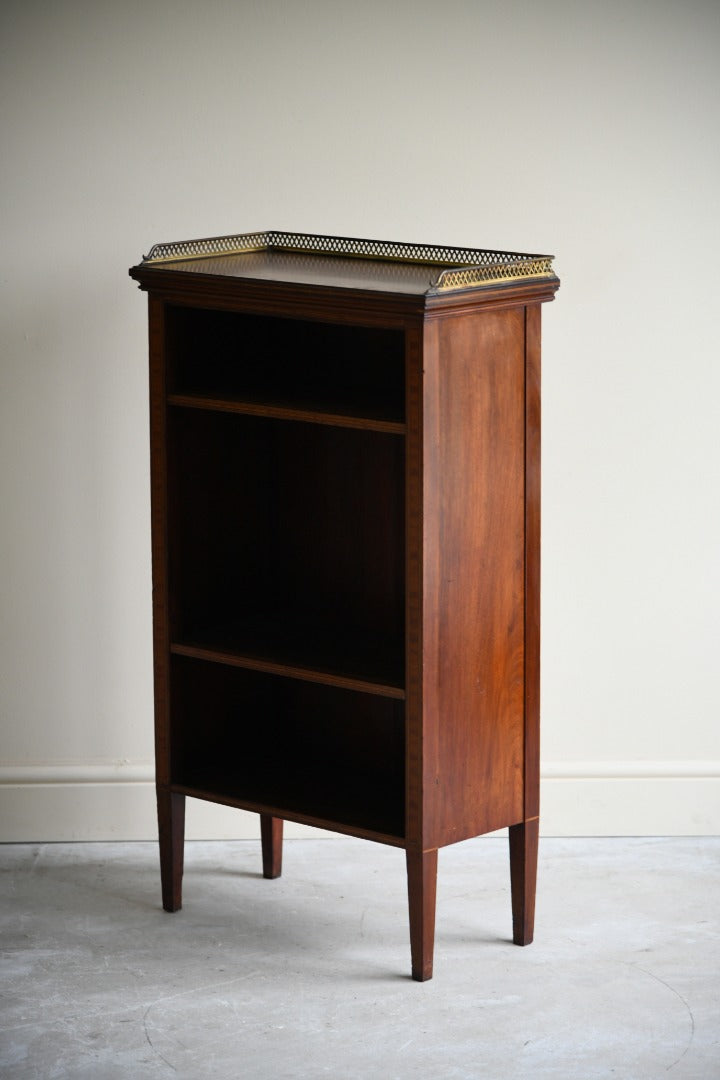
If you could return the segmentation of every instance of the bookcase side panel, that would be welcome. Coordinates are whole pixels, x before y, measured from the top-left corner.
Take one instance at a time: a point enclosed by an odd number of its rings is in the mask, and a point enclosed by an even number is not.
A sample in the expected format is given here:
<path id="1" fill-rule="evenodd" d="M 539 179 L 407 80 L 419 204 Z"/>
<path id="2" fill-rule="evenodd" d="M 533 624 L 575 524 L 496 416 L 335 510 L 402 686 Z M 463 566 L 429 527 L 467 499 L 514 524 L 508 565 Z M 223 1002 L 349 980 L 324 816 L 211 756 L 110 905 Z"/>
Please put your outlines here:
<path id="1" fill-rule="evenodd" d="M 169 674 L 169 640 L 170 604 L 167 557 L 168 507 L 167 478 L 167 434 L 165 397 L 166 369 L 165 304 L 151 294 L 148 300 L 149 330 L 149 347 L 151 490 L 153 644 L 156 779 L 159 787 L 170 784 L 170 697 Z"/>
<path id="2" fill-rule="evenodd" d="M 406 732 L 406 842 L 409 849 L 422 852 L 424 844 L 424 778 L 425 738 L 422 703 L 423 675 L 423 625 L 422 614 L 423 592 L 423 518 L 428 509 L 423 506 L 422 456 L 423 448 L 423 325 L 419 322 L 408 327 L 406 333 L 406 414 L 407 424 L 405 464 L 405 535 L 406 689 L 405 710 Z"/>
<path id="3" fill-rule="evenodd" d="M 525 781 L 524 818 L 529 820 L 539 816 L 540 756 L 540 631 L 541 511 L 541 303 L 526 306 L 526 369 L 525 516 L 525 761 L 524 765 Z"/>
<path id="4" fill-rule="evenodd" d="M 483 310 L 428 321 L 424 340 L 423 435 L 424 524 L 423 529 L 423 721 L 425 748 L 423 766 L 424 846 L 440 846 L 515 823 L 523 819 L 524 710 L 525 458 L 525 309 Z"/>

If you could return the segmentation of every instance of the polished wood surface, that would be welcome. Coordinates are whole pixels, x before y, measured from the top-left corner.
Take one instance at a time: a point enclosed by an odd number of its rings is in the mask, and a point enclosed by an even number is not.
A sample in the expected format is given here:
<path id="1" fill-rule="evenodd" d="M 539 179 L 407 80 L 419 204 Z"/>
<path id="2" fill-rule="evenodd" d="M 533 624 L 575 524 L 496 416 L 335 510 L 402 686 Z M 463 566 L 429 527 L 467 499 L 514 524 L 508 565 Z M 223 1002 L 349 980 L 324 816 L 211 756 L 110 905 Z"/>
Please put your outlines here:
<path id="1" fill-rule="evenodd" d="M 268 259 L 262 253 L 239 261 L 232 256 L 135 267 L 130 273 L 150 295 L 150 400 L 156 763 L 163 903 L 168 911 L 180 908 L 186 795 L 259 813 L 264 877 L 281 874 L 283 820 L 298 821 L 405 848 L 413 978 L 422 982 L 432 975 L 438 847 L 508 826 L 514 942 L 532 941 L 539 809 L 540 303 L 552 300 L 558 281 L 550 279 L 430 294 L 421 268 L 306 255 Z"/>
<path id="2" fill-rule="evenodd" d="M 524 457 L 524 314 L 522 310 L 482 312 L 427 322 L 424 345 L 424 444 L 423 719 L 425 810 L 422 846 L 440 846 L 502 827 L 523 817 Z"/>
<path id="3" fill-rule="evenodd" d="M 326 321 L 335 325 L 372 326 L 387 328 L 404 328 L 429 314 L 447 314 L 476 310 L 479 303 L 486 311 L 492 307 L 517 308 L 529 303 L 551 301 L 560 283 L 556 279 L 534 282 L 515 282 L 445 294 L 425 295 L 344 288 L 334 289 L 319 285 L 302 285 L 279 278 L 275 280 L 236 279 L 231 276 L 195 274 L 178 272 L 175 264 L 151 266 L 141 264 L 131 269 L 131 276 L 154 296 L 174 305 L 204 306 L 206 310 L 242 312 L 259 315 L 274 315 L 289 319 Z"/>
<path id="4" fill-rule="evenodd" d="M 219 255 L 176 261 L 167 265 L 173 272 L 274 282 L 279 279 L 292 284 L 320 286 L 326 288 L 360 289 L 409 295 L 424 296 L 433 281 L 444 268 L 440 265 L 415 265 L 411 263 L 286 252 L 260 251 L 244 254 L 240 257 L 233 255 Z"/>
<path id="5" fill-rule="evenodd" d="M 539 830 L 539 822 L 538 817 L 510 826 L 509 833 L 513 940 L 515 944 L 524 946 L 533 942 Z"/>
<path id="6" fill-rule="evenodd" d="M 540 304 L 532 304 L 525 307 L 526 329 L 525 451 L 525 606 L 524 611 L 525 657 L 524 685 L 525 689 L 524 814 L 525 820 L 534 820 L 539 816 L 540 738 L 540 604 L 541 410 L 541 355 L 540 346 L 541 312 Z"/>
<path id="7" fill-rule="evenodd" d="M 155 245 L 143 264 L 198 276 L 226 277 L 319 286 L 332 289 L 370 290 L 425 296 L 499 284 L 515 284 L 527 281 L 556 280 L 552 268 L 552 256 L 503 251 L 410 244 L 394 242 L 280 233 L 272 231 Z"/>
<path id="8" fill-rule="evenodd" d="M 260 814 L 263 875 L 266 879 L 276 879 L 282 874 L 283 819 L 263 813 Z"/>
<path id="9" fill-rule="evenodd" d="M 164 909 L 169 912 L 178 911 L 182 905 L 182 885 L 184 854 L 185 796 L 158 784 L 157 791 L 162 898 Z"/>
<path id="10" fill-rule="evenodd" d="M 438 850 L 418 851 L 407 849 L 406 856 L 408 887 L 412 978 L 416 981 L 425 981 L 432 978 L 434 945 L 437 871 Z"/>

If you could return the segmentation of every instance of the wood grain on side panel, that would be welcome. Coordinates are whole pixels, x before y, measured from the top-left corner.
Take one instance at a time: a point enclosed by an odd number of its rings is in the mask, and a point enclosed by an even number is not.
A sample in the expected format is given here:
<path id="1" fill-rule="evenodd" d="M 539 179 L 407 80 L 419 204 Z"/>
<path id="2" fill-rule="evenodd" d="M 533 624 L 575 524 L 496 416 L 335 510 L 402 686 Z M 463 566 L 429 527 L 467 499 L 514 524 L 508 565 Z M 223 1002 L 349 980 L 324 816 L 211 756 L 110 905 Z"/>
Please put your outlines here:
<path id="1" fill-rule="evenodd" d="M 526 513 L 525 540 L 525 793 L 524 817 L 527 821 L 539 815 L 540 703 L 540 566 L 541 458 L 541 307 L 538 303 L 526 307 L 526 410 L 525 485 Z"/>
<path id="2" fill-rule="evenodd" d="M 523 817 L 524 696 L 524 609 L 525 323 L 524 308 L 475 313 L 428 322 L 424 342 L 424 662 L 423 701 L 425 740 L 425 847 L 443 845 L 520 821 Z"/>

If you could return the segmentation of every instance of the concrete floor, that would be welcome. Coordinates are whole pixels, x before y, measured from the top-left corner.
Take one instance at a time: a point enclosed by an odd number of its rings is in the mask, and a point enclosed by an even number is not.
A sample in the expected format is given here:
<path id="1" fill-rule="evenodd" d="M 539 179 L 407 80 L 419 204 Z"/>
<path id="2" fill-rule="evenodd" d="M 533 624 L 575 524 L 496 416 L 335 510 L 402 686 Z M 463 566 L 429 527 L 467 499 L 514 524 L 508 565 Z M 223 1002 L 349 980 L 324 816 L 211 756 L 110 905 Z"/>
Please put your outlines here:
<path id="1" fill-rule="evenodd" d="M 0 847 L 2 936 L 0 1074 L 4 1078 L 181 1078 L 389 1080 L 529 1079 L 718 1080 L 720 1068 L 720 839 L 543 839 L 541 846 L 536 942 L 523 949 L 509 943 L 510 917 L 506 841 L 485 837 L 440 852 L 435 979 L 422 985 L 410 980 L 403 852 L 354 839 L 287 840 L 283 879 L 265 882 L 260 875 L 259 842 L 187 843 L 184 910 L 172 916 L 160 911 L 156 846 L 142 843 L 21 845 Z"/>

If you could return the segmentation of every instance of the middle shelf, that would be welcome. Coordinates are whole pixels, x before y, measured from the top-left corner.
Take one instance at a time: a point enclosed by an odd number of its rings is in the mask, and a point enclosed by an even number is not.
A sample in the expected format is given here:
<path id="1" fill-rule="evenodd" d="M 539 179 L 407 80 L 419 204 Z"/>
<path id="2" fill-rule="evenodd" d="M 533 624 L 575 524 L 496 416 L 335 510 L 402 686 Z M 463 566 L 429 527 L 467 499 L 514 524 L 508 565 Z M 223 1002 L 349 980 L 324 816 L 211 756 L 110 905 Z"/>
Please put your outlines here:
<path id="1" fill-rule="evenodd" d="M 170 648 L 172 654 L 378 695 L 399 700 L 405 699 L 403 642 L 379 632 L 357 632 L 348 627 L 313 622 L 287 610 L 266 613 L 172 642 Z"/>
<path id="2" fill-rule="evenodd" d="M 389 434 L 402 435 L 406 434 L 406 424 L 393 418 L 392 412 L 384 416 L 376 406 L 372 413 L 367 407 L 353 406 L 346 401 L 324 403 L 320 408 L 313 397 L 307 401 L 298 401 L 297 397 L 286 399 L 267 392 L 253 401 L 246 393 L 245 399 L 240 399 L 230 393 L 207 395 L 195 393 L 189 394 L 170 393 L 167 399 L 169 405 L 175 407 L 241 414 L 253 416 L 381 432 Z"/>
<path id="3" fill-rule="evenodd" d="M 404 440 L 381 432 L 287 422 L 277 419 L 180 408 L 168 417 L 168 464 L 169 566 L 172 603 L 169 615 L 172 653 L 402 700 L 405 682 L 405 611 Z"/>

